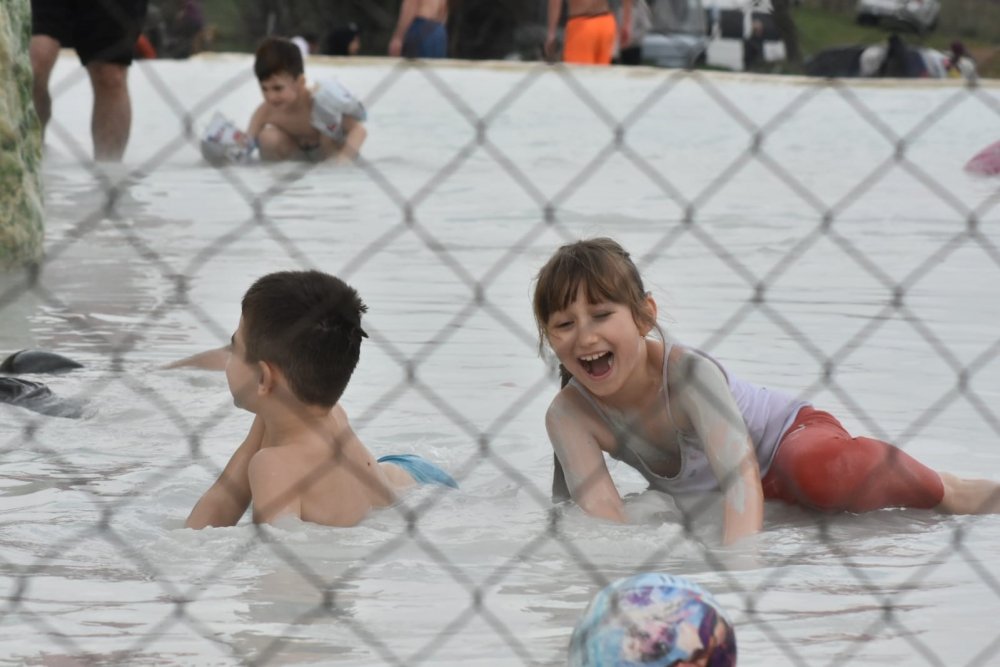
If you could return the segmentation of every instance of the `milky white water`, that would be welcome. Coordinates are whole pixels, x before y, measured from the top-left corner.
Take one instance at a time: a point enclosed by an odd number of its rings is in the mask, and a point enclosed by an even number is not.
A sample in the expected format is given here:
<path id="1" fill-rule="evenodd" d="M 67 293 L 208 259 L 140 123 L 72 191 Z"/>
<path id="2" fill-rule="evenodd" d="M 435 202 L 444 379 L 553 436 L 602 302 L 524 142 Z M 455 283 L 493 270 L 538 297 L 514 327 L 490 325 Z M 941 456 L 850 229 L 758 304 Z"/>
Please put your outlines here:
<path id="1" fill-rule="evenodd" d="M 335 74 L 369 105 L 365 168 L 252 167 L 218 171 L 203 165 L 178 116 L 190 111 L 194 137 L 217 109 L 244 124 L 259 98 L 245 55 L 138 65 L 131 74 L 135 119 L 124 167 L 98 169 L 77 159 L 89 155 L 89 86 L 73 57 L 62 57 L 54 74 L 55 107 L 44 179 L 48 190 L 47 260 L 35 289 L 24 291 L 20 273 L 0 277 L 0 355 L 28 346 L 58 351 L 86 363 L 82 371 L 42 379 L 57 393 L 89 400 L 83 420 L 50 418 L 0 404 L 0 663 L 5 664 L 118 664 L 559 665 L 575 618 L 607 580 L 647 569 L 687 575 L 717 594 L 737 625 L 741 665 L 1000 665 L 1000 520 L 890 511 L 829 519 L 769 503 L 763 535 L 753 544 L 722 550 L 718 508 L 702 512 L 689 538 L 670 499 L 646 492 L 637 474 L 610 464 L 636 524 L 615 527 L 586 519 L 575 509 L 553 514 L 548 499 L 551 459 L 542 418 L 556 383 L 537 351 L 529 303 L 532 275 L 558 244 L 580 236 L 613 235 L 637 256 L 669 330 L 682 341 L 708 349 L 739 375 L 804 395 L 857 430 L 892 439 L 932 467 L 1000 479 L 1000 217 L 997 180 L 973 178 L 960 170 L 965 160 L 1000 135 L 1000 89 L 989 84 L 972 95 L 947 83 L 813 88 L 798 80 L 708 76 L 690 80 L 662 70 L 573 71 L 571 79 L 533 68 L 444 64 L 429 70 L 395 70 L 384 61 L 308 64 L 312 77 Z M 221 373 L 158 371 L 163 363 L 227 341 L 238 320 L 238 299 L 251 281 L 267 271 L 317 267 L 348 279 L 370 306 L 361 363 L 343 401 L 358 431 L 376 454 L 416 452 L 438 462 L 461 479 L 460 492 L 423 489 L 352 530 L 298 523 L 259 531 L 250 523 L 195 532 L 181 528 L 186 515 L 247 431 L 251 417 L 233 408 Z M 761 156 L 742 159 L 756 127 L 764 128 Z M 618 121 L 628 121 L 623 152 L 609 148 Z M 902 164 L 885 133 L 909 137 Z M 598 113 L 579 101 L 581 89 L 605 107 Z M 825 359 L 837 361 L 830 385 L 822 382 Z M 903 285 L 901 310 L 891 307 L 896 284 Z M 819 233 L 825 211 L 834 214 L 829 234 Z M 476 119 L 483 117 L 485 144 L 476 144 Z M 764 283 L 764 305 L 753 305 L 756 284 Z"/>

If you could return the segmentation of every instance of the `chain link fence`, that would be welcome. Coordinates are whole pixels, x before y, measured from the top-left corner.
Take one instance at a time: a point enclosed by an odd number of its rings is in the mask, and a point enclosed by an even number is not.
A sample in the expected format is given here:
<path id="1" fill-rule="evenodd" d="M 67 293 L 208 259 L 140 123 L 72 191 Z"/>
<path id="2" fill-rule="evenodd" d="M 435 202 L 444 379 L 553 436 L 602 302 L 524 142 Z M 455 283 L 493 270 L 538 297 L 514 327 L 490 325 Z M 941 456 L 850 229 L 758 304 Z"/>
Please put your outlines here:
<path id="1" fill-rule="evenodd" d="M 107 434 L 118 443 L 95 471 L 85 461 L 102 434 L 13 408 L 2 412 L 0 451 L 8 511 L 1 543 L 3 660 L 11 664 L 562 664 L 571 624 L 590 596 L 613 578 L 638 571 L 682 568 L 704 575 L 737 620 L 741 664 L 1000 664 L 1000 641 L 989 619 L 1000 607 L 1000 574 L 991 560 L 998 533 L 987 520 L 955 519 L 893 523 L 891 519 L 770 514 L 765 529 L 788 537 L 788 524 L 802 528 L 805 539 L 761 544 L 764 567 L 749 567 L 700 527 L 719 512 L 713 500 L 668 512 L 676 531 L 639 526 L 652 542 L 610 526 L 588 527 L 564 507 L 552 507 L 547 486 L 550 456 L 539 412 L 559 384 L 552 365 L 533 358 L 538 344 L 527 311 L 529 275 L 511 275 L 510 267 L 539 266 L 558 243 L 595 233 L 622 238 L 654 285 L 720 283 L 713 304 L 671 293 L 700 347 L 758 370 L 795 356 L 785 381 L 804 397 L 831 400 L 868 433 L 909 447 L 945 420 L 976 419 L 977 442 L 959 450 L 996 463 L 999 336 L 989 286 L 1000 266 L 996 184 L 978 181 L 971 197 L 933 164 L 935 145 L 1000 132 L 1000 95 L 994 84 L 876 85 L 830 80 L 740 78 L 698 71 L 591 71 L 543 63 L 469 66 L 457 63 L 310 60 L 306 73 L 329 67 L 350 80 L 369 110 L 371 139 L 353 168 L 297 164 L 275 169 L 211 169 L 191 158 L 208 115 L 232 95 L 257 95 L 246 57 L 136 63 L 130 76 L 137 107 L 159 107 L 158 128 L 138 114 L 129 155 L 122 167 L 93 163 L 80 119 L 57 112 L 85 86 L 85 72 L 69 67 L 52 88 L 56 113 L 49 129 L 49 240 L 44 265 L 2 278 L 0 333 L 18 341 L 16 319 L 90 358 L 85 390 L 69 376 L 51 382 L 128 421 L 128 410 L 101 405 L 101 397 L 130 397 L 185 444 L 154 461 L 135 461 L 125 444 L 145 438 L 142 420 Z M 197 407 L 222 388 L 164 382 L 135 369 L 135 360 L 165 360 L 142 349 L 163 343 L 183 316 L 181 342 L 226 342 L 235 325 L 206 294 L 240 295 L 248 283 L 228 284 L 241 254 L 262 274 L 279 265 L 318 268 L 364 283 L 367 270 L 397 272 L 365 297 L 374 310 L 365 323 L 380 364 L 352 421 L 365 441 L 399 431 L 400 419 L 448 432 L 438 453 L 464 490 L 424 492 L 398 506 L 381 539 L 348 544 L 338 572 L 304 543 L 326 533 L 285 531 L 245 524 L 225 542 L 168 529 L 138 540 L 136 522 L 168 523 L 162 508 L 195 503 L 185 476 L 215 477 L 234 443 L 229 402 Z M 84 307 L 88 274 L 113 273 L 116 260 L 139 266 L 149 308 L 121 322 L 93 317 Z M 924 404 L 871 401 L 881 391 L 907 396 L 921 369 L 859 386 L 850 378 L 866 360 L 889 354 L 901 329 L 919 343 L 906 349 L 937 383 Z M 857 325 L 832 338 L 781 289 L 791 273 L 803 300 L 819 287 L 864 295 Z M 248 612 L 218 629 L 215 581 L 238 587 L 246 567 L 270 582 L 263 616 Z M 483 354 L 485 346 L 516 376 L 511 387 L 480 387 L 459 372 L 438 370 Z M 916 555 L 890 550 L 883 563 L 899 561 L 901 579 L 869 567 L 883 533 L 899 529 L 928 533 Z M 880 188 L 929 215 L 917 221 L 855 217 L 856 207 Z M 814 155 L 811 174 L 789 163 L 785 141 L 810 151 L 810 133 L 842 133 L 837 114 L 851 118 L 841 149 Z M 882 159 L 853 165 L 853 181 L 817 188 L 813 177 L 852 161 L 854 142 L 880 143 Z M 935 589 L 969 591 L 970 621 L 942 616 L 916 597 Z M 501 510 L 474 539 L 460 534 L 475 522 L 462 507 L 505 506 L 508 491 L 521 498 L 509 532 Z M 412 159 L 425 145 L 406 128 L 427 97 L 439 105 L 431 139 L 444 146 Z M 949 336 L 947 305 L 968 293 L 987 322 Z M 394 562 L 437 566 L 422 589 L 420 567 L 404 577 L 414 589 L 393 602 L 395 588 L 378 586 Z M 637 215 L 605 171 L 611 161 L 642 183 L 643 215 Z M 670 126 L 699 120 L 727 127 L 701 141 L 670 135 Z M 423 314 L 391 296 L 412 282 L 438 306 Z M 192 217 L 224 221 L 208 231 L 165 232 L 164 220 Z M 668 137 L 665 153 L 650 153 L 638 128 L 651 121 Z M 199 569 L 177 574 L 170 562 L 179 542 L 195 553 Z M 76 612 L 95 633 L 73 631 L 55 599 L 79 600 Z M 859 609 L 826 605 L 824 585 L 849 588 Z M 827 568 L 824 583 L 795 580 L 819 550 Z M 545 136 L 578 136 L 579 154 L 552 155 Z M 768 224 L 776 214 L 799 219 L 777 243 L 769 240 Z M 892 233 L 911 246 L 893 250 L 907 259 L 889 270 L 877 248 L 892 247 Z M 54 541 L 33 543 L 23 533 L 50 523 L 63 525 Z M 92 550 L 93 575 L 61 560 L 76 549 Z M 474 222 L 460 209 L 469 172 L 475 175 Z M 924 636 L 929 623 L 959 634 L 963 647 Z M 896 105 L 922 104 L 916 124 L 897 125 Z M 295 219 L 326 218 L 336 234 L 298 229 Z M 798 609 L 791 595 L 774 606 L 769 594 L 781 588 L 812 601 Z M 321 188 L 344 181 L 366 195 L 357 199 Z M 468 262 L 468 248 L 489 242 L 489 261 Z M 969 280 L 945 278 L 943 292 L 935 292 L 942 270 L 971 271 Z M 510 619 L 543 608 L 539 628 Z M 624 557 L 599 532 L 641 551 Z M 106 257 L 77 252 L 98 237 Z M 463 637 L 477 623 L 480 647 L 465 647 Z M 971 108 L 980 127 L 954 129 Z M 512 610 L 500 591 L 516 590 L 522 608 Z M 367 596 L 381 600 L 372 617 L 359 602 Z M 313 593 L 283 603 L 284 588 Z M 557 586 L 537 586 L 538 572 L 551 574 Z M 537 167 L 558 159 L 558 179 Z M 246 564 L 262 550 L 272 565 Z M 869 652 L 886 636 L 894 640 L 888 650 Z M 125 491 L 104 489 L 110 479 L 122 479 Z M 161 649 L 182 634 L 184 650 Z M 758 193 L 760 173 L 776 184 Z M 309 632 L 350 638 L 329 643 Z M 850 536 L 852 521 L 872 533 Z M 397 162 L 412 160 L 401 181 Z M 537 368 L 523 373 L 515 355 Z M 130 614 L 155 621 L 129 625 Z M 393 305 L 406 313 L 392 322 Z"/>

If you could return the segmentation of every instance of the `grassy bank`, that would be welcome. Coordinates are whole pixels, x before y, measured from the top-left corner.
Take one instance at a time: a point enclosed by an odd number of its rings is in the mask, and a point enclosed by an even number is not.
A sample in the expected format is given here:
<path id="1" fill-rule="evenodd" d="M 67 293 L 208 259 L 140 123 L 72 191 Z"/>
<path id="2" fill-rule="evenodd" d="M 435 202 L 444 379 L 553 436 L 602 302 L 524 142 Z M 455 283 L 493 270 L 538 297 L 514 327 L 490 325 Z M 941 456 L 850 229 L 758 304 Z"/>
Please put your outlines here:
<path id="1" fill-rule="evenodd" d="M 247 34 L 245 23 L 238 7 L 230 0 L 205 0 L 202 5 L 206 23 L 215 27 L 217 32 L 213 46 L 213 50 L 222 51 L 250 51 L 257 39 Z"/>

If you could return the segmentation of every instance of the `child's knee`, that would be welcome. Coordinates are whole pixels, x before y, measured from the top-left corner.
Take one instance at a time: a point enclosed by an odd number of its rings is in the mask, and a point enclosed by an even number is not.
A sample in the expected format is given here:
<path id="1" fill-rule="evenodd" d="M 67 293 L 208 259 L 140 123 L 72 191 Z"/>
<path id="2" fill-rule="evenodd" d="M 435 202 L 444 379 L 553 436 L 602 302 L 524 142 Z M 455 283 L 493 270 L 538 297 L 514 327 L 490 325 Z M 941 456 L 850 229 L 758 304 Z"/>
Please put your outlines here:
<path id="1" fill-rule="evenodd" d="M 92 63 L 87 67 L 96 93 L 105 94 L 120 91 L 125 89 L 127 85 L 127 68 L 121 65 L 110 63 Z"/>
<path id="2" fill-rule="evenodd" d="M 266 125 L 260 132 L 256 140 L 261 159 L 268 160 L 274 160 L 287 159 L 297 147 L 283 131 L 271 125 Z"/>

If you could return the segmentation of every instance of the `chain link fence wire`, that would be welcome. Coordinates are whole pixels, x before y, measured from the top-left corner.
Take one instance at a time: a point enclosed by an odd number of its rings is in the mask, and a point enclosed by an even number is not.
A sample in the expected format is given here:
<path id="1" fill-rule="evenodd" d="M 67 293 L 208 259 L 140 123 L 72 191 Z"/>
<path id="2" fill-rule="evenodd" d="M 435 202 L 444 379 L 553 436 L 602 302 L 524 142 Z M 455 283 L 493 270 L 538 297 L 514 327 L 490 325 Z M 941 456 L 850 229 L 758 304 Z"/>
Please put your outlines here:
<path id="1" fill-rule="evenodd" d="M 781 521 L 800 527 L 800 539 L 760 545 L 764 566 L 747 554 L 719 548 L 716 499 L 681 504 L 668 517 L 677 530 L 647 527 L 654 539 L 639 541 L 613 526 L 585 527 L 570 508 L 552 505 L 545 475 L 551 459 L 539 410 L 559 386 L 552 360 L 534 360 L 538 344 L 526 307 L 531 275 L 511 276 L 510 266 L 538 266 L 559 243 L 598 233 L 625 240 L 645 275 L 655 282 L 717 281 L 719 303 L 696 304 L 692 319 L 714 320 L 697 340 L 698 347 L 721 355 L 735 351 L 750 369 L 794 355 L 801 397 L 836 401 L 859 428 L 908 448 L 959 404 L 989 437 L 961 451 L 987 451 L 979 460 L 996 461 L 999 340 L 989 290 L 977 282 L 999 267 L 997 187 L 983 180 L 975 200 L 962 196 L 929 164 L 921 142 L 933 134 L 955 131 L 971 107 L 982 138 L 1000 132 L 1000 97 L 992 83 L 874 86 L 838 80 L 789 79 L 774 83 L 699 71 L 625 70 L 603 72 L 534 62 L 516 66 L 309 60 L 306 73 L 331 66 L 357 88 L 371 116 L 371 138 L 354 168 L 332 171 L 328 165 L 212 169 L 191 158 L 208 117 L 231 96 L 257 95 L 248 59 L 137 63 L 130 70 L 137 110 L 157 105 L 155 120 L 137 113 L 129 155 L 122 166 L 95 163 L 76 116 L 59 113 L 59 105 L 78 104 L 87 73 L 80 67 L 52 80 L 55 115 L 49 126 L 49 235 L 44 265 L 3 277 L 0 307 L 8 334 L 15 319 L 54 329 L 38 337 L 90 354 L 85 388 L 74 387 L 73 375 L 51 380 L 56 389 L 127 421 L 128 409 L 107 407 L 125 396 L 146 412 L 142 419 L 168 423 L 183 446 L 166 448 L 155 461 L 135 461 L 124 444 L 145 439 L 143 421 L 119 429 L 98 423 L 117 444 L 93 469 L 86 452 L 99 448 L 99 434 L 23 410 L 5 409 L 0 423 L 0 464 L 9 491 L 0 569 L 5 590 L 1 625 L 8 664 L 562 664 L 573 621 L 592 594 L 618 576 L 651 569 L 710 574 L 714 588 L 736 619 L 742 665 L 880 664 L 888 659 L 907 665 L 1000 665 L 1000 640 L 988 616 L 1000 609 L 1000 575 L 975 533 L 996 548 L 996 530 L 984 521 L 913 519 L 903 530 L 929 530 L 930 548 L 912 554 L 890 553 L 901 569 L 894 578 L 870 564 L 877 535 L 850 537 L 850 520 L 876 534 L 895 530 L 891 519 L 785 514 L 765 528 L 789 535 Z M 385 529 L 387 537 L 351 545 L 339 571 L 301 543 L 322 535 L 243 523 L 245 530 L 224 540 L 172 531 L 139 540 L 137 522 L 164 524 L 162 502 L 172 509 L 196 501 L 194 481 L 217 476 L 234 443 L 230 402 L 195 406 L 221 390 L 216 380 L 158 381 L 156 373 L 135 372 L 136 359 L 164 361 L 147 350 L 169 338 L 180 314 L 187 329 L 172 340 L 226 343 L 236 324 L 201 298 L 216 288 L 236 298 L 249 285 L 228 283 L 245 254 L 260 276 L 276 265 L 321 268 L 349 281 L 396 267 L 388 288 L 362 297 L 373 307 L 366 351 L 383 359 L 352 423 L 368 442 L 409 417 L 419 429 L 435 423 L 451 444 L 438 452 L 463 489 L 458 494 L 437 488 L 416 495 L 388 511 L 400 520 Z M 906 381 L 890 377 L 866 391 L 850 380 L 866 347 L 878 357 L 903 326 L 921 344 L 907 352 L 945 366 L 949 382 L 934 388 L 927 404 L 903 409 L 885 426 L 870 393 Z M 863 276 L 864 307 L 854 330 L 832 337 L 782 294 L 782 280 L 803 281 L 796 270 L 857 295 L 852 279 Z M 85 311 L 80 282 L 120 261 L 143 266 L 142 289 L 155 296 L 118 324 Z M 810 130 L 861 123 L 866 133 L 843 136 L 843 154 L 816 155 L 820 172 L 848 162 L 855 178 L 835 196 L 789 164 L 781 138 L 810 151 Z M 962 290 L 981 295 L 982 315 L 989 320 L 950 339 L 941 313 L 922 311 L 942 272 L 964 269 L 973 250 L 979 264 Z M 460 366 L 469 337 L 508 342 L 493 349 L 500 367 L 519 354 L 538 366 L 496 396 L 453 369 L 443 383 L 436 363 Z M 435 512 L 457 517 L 480 497 L 512 490 L 530 510 L 506 533 L 501 512 L 480 539 L 482 562 L 471 557 L 460 533 L 471 519 L 431 520 Z M 671 123 L 685 115 L 728 124 L 717 142 L 708 127 L 695 152 L 651 156 L 637 128 L 654 120 L 669 134 Z M 216 584 L 258 586 L 238 573 L 261 570 L 263 552 L 271 565 L 264 613 L 237 615 L 221 631 Z M 545 142 L 510 140 L 540 121 L 539 109 L 556 119 L 538 133 L 578 136 L 580 149 L 558 180 L 538 176 L 537 164 L 567 156 L 549 155 Z M 864 219 L 860 235 L 852 211 L 881 187 L 933 212 L 908 233 L 909 222 L 892 218 Z M 980 633 L 942 616 L 920 594 L 947 586 L 934 577 L 959 577 Z M 442 109 L 433 139 L 447 147 L 417 161 L 405 125 L 427 97 Z M 639 179 L 654 216 L 632 220 L 603 172 L 611 162 Z M 927 244 L 907 255 L 905 272 L 886 269 L 872 249 L 897 228 Z M 424 283 L 415 289 L 447 306 L 405 323 L 412 336 L 400 342 L 393 306 L 406 309 L 404 283 Z M 779 187 L 727 209 L 729 188 L 753 168 Z M 227 221 L 185 237 L 166 232 L 163 223 L 197 210 L 185 197 L 200 198 L 206 219 Z M 394 587 L 378 585 L 394 562 L 434 564 L 434 575 L 415 568 L 410 579 L 414 590 L 394 601 Z M 478 221 L 447 208 L 463 175 L 475 172 Z M 925 105 L 916 125 L 900 127 L 885 93 Z M 798 216 L 793 237 L 770 243 L 767 228 L 775 211 Z M 376 197 L 392 213 L 373 216 L 365 200 L 333 195 L 341 180 Z M 294 218 L 331 219 L 329 236 L 303 242 Z M 882 161 L 851 164 L 852 142 L 880 143 Z M 956 655 L 927 624 L 977 637 Z M 201 557 L 179 576 L 170 557 L 179 541 Z M 93 617 L 75 626 L 56 600 L 76 599 Z M 512 619 L 532 608 L 547 610 L 545 629 L 529 629 Z M 864 610 L 839 608 L 823 585 L 848 590 Z M 24 539 L 24 527 L 60 524 L 53 541 Z M 473 269 L 464 250 L 485 242 L 497 252 Z M 671 269 L 687 252 L 706 268 L 677 277 Z M 606 531 L 642 553 L 619 554 L 595 536 Z M 828 568 L 823 583 L 797 579 L 818 558 Z M 335 245 L 336 264 L 317 261 L 316 243 Z M 540 587 L 530 571 L 555 568 L 553 588 Z M 379 131 L 402 143 L 392 158 L 379 143 Z M 525 609 L 512 612 L 500 592 L 515 590 Z M 64 560 L 79 549 L 98 574 Z M 676 163 L 702 155 L 713 172 Z M 488 553 L 505 535 L 518 535 L 506 552 Z M 79 251 L 98 238 L 106 260 Z M 768 251 L 745 259 L 758 234 Z M 742 215 L 761 226 L 727 231 Z M 406 642 L 394 641 L 411 623 L 420 627 Z M 145 205 L 139 198 L 159 189 L 169 192 Z M 413 160 L 403 183 L 395 162 Z M 894 173 L 909 176 L 903 190 L 892 183 Z M 288 602 L 282 590 L 312 592 Z M 321 469 L 301 481 L 301 490 L 318 480 Z M 889 649 L 871 652 L 872 644 L 891 639 Z M 364 597 L 379 598 L 373 617 Z M 830 619 L 847 614 L 849 630 Z"/>

